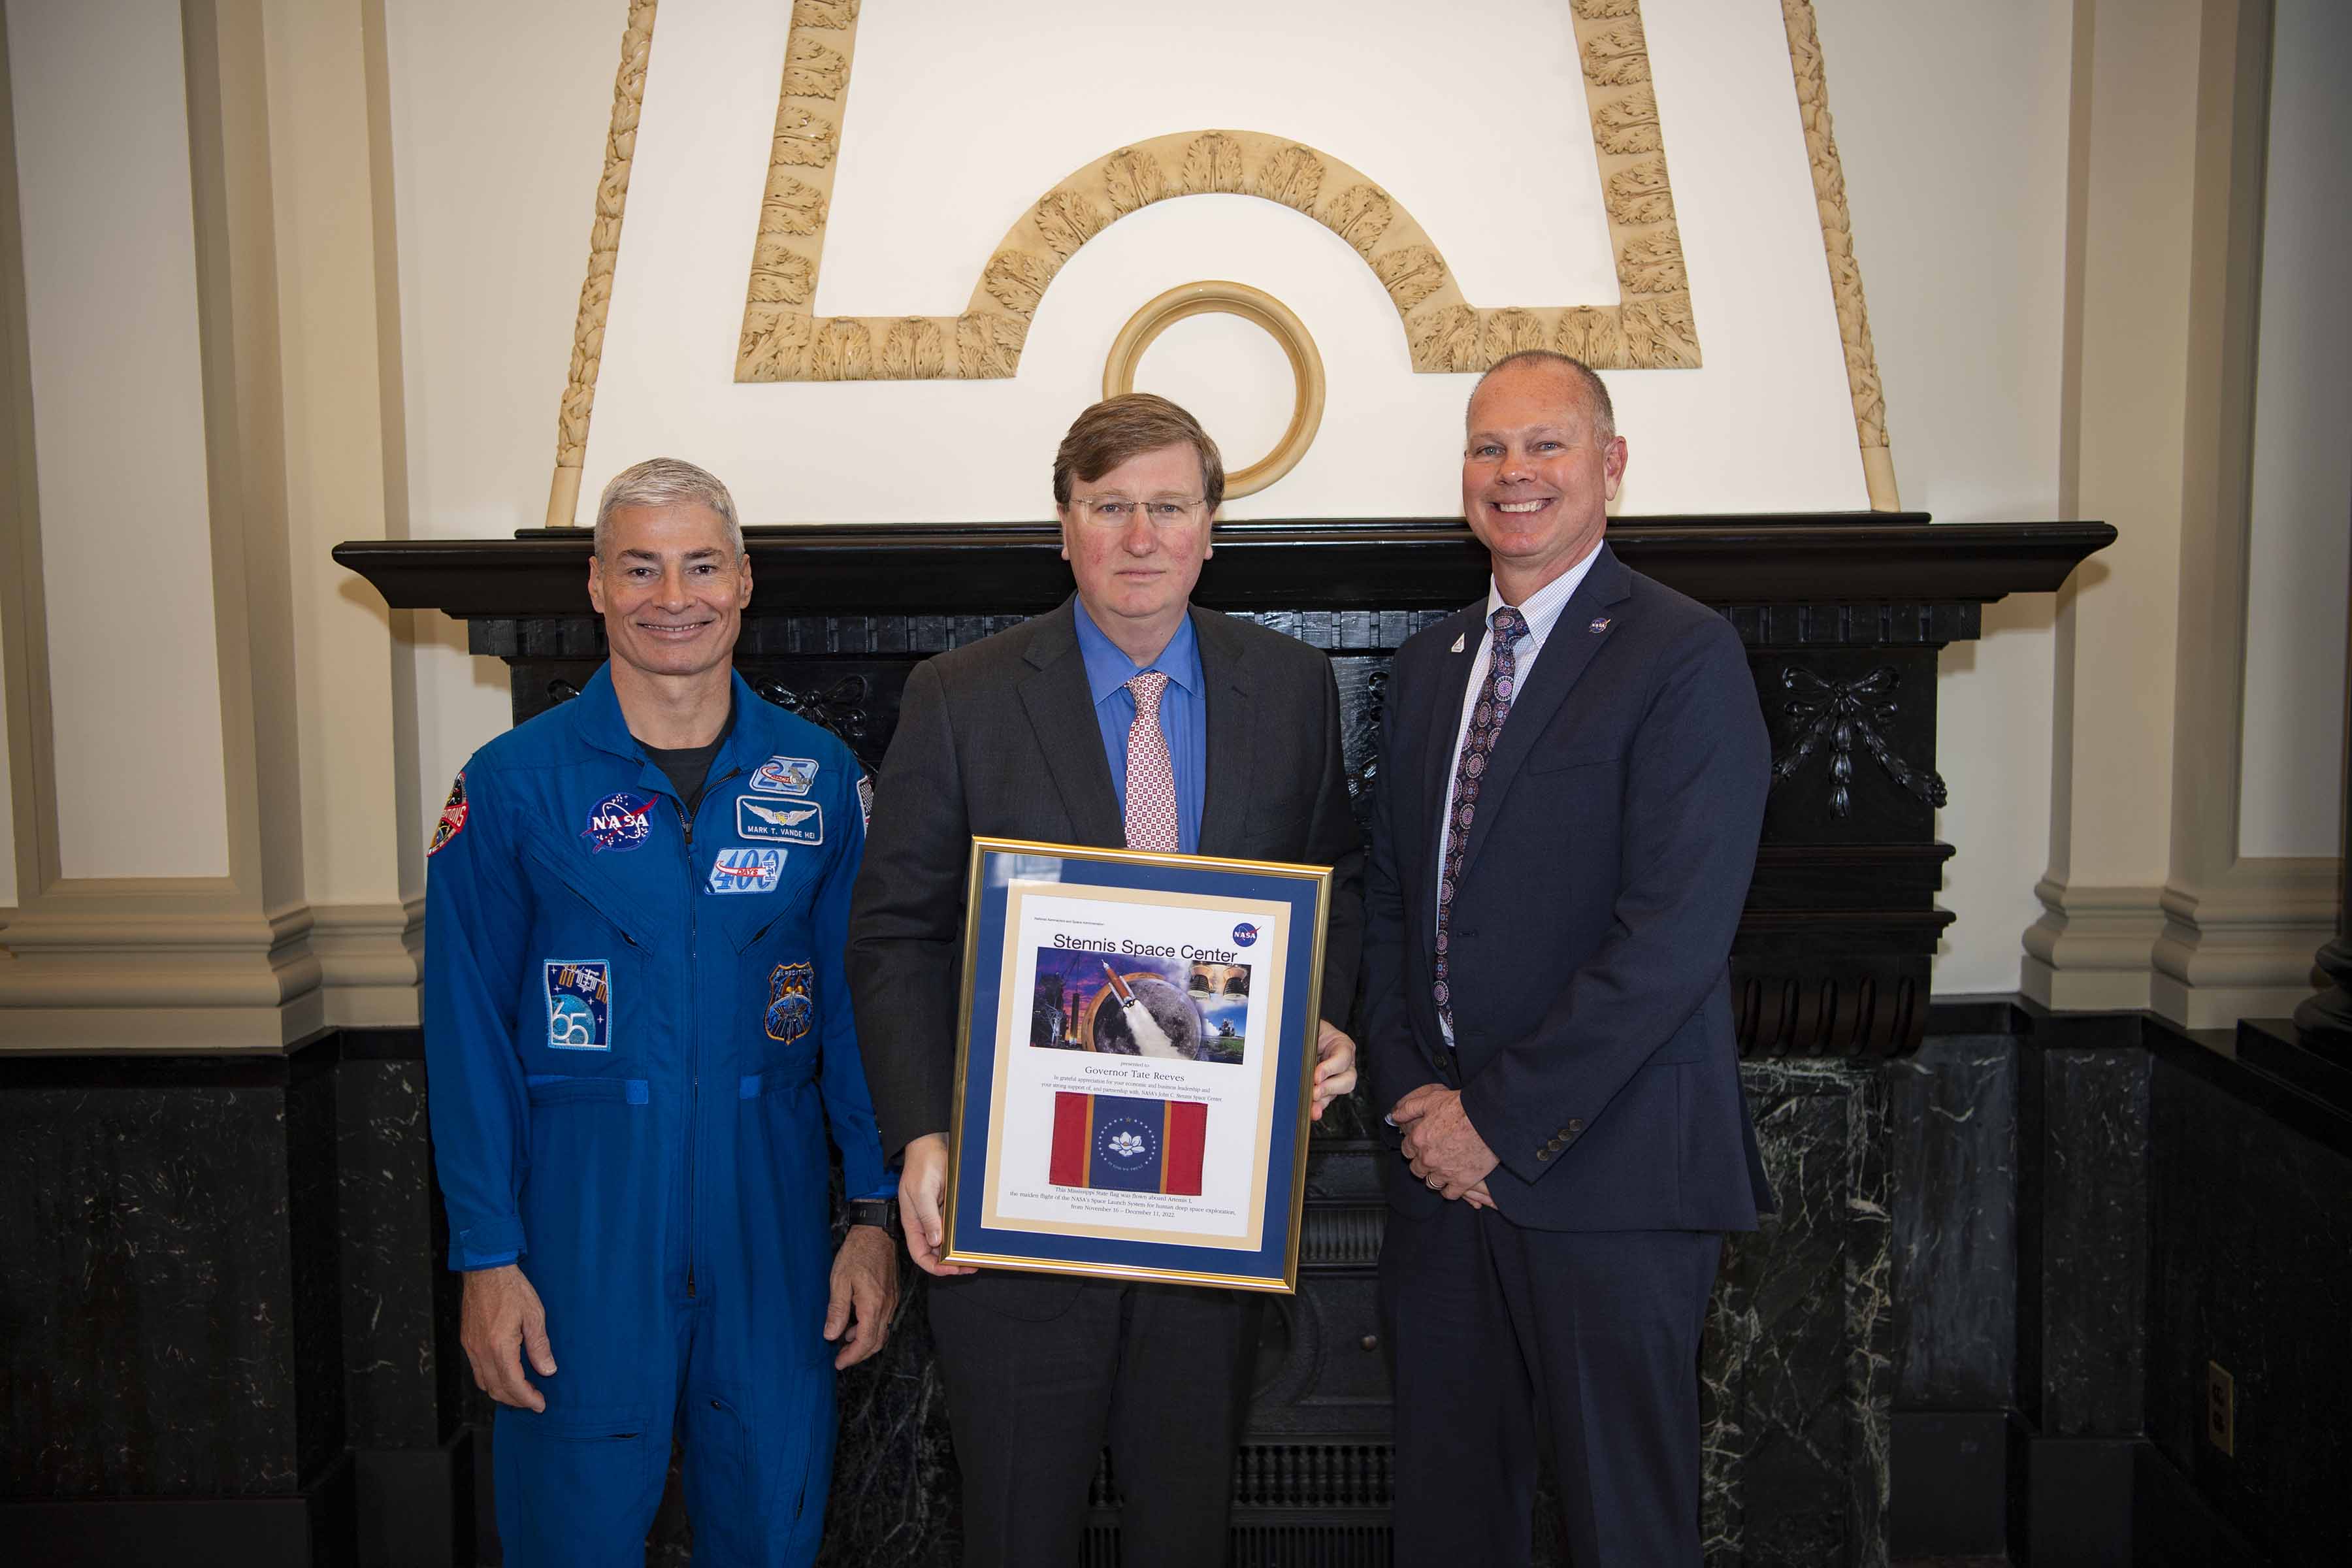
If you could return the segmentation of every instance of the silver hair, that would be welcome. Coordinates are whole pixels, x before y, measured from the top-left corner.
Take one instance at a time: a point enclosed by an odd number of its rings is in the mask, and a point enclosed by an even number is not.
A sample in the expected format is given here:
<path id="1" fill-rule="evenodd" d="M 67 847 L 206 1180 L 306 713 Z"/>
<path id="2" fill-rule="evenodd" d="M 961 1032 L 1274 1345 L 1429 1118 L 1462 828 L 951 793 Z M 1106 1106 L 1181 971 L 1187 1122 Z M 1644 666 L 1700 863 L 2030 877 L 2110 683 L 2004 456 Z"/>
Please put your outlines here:
<path id="1" fill-rule="evenodd" d="M 668 457 L 645 459 L 615 475 L 602 492 L 594 525 L 594 552 L 600 560 L 607 556 L 608 520 L 617 510 L 640 507 L 700 506 L 715 514 L 725 525 L 734 559 L 744 554 L 744 540 L 736 508 L 727 486 L 711 473 L 693 464 Z"/>
<path id="2" fill-rule="evenodd" d="M 1581 384 L 1592 414 L 1596 444 L 1606 445 L 1616 435 L 1612 398 L 1603 381 L 1591 367 L 1576 358 L 1547 349 L 1519 350 L 1498 361 L 1482 375 L 1471 393 L 1472 403 L 1488 379 L 1508 367 L 1522 364 L 1547 364 L 1572 376 Z"/>

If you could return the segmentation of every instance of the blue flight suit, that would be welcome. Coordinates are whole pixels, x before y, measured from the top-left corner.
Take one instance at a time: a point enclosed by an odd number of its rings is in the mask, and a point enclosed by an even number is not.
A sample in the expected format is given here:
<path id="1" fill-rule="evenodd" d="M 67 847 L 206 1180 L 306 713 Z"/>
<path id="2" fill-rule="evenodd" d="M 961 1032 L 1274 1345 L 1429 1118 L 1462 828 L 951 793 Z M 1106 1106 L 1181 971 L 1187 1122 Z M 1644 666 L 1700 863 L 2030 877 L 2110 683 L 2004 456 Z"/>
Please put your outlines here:
<path id="1" fill-rule="evenodd" d="M 861 772 L 838 740 L 733 682 L 734 722 L 690 822 L 669 780 L 630 735 L 605 668 L 575 699 L 491 742 L 461 772 L 429 855 L 425 1015 L 432 1128 L 457 1270 L 519 1260 L 544 1304 L 557 1373 L 529 1373 L 547 1401 L 543 1414 L 500 1406 L 494 1439 L 498 1516 L 509 1564 L 639 1564 L 679 1421 L 698 1565 L 810 1563 L 819 1543 L 835 1441 L 833 1346 L 822 1338 L 831 1269 L 827 1126 L 856 1197 L 892 1193 L 856 1040 L 842 958 L 849 897 L 864 843 Z"/>

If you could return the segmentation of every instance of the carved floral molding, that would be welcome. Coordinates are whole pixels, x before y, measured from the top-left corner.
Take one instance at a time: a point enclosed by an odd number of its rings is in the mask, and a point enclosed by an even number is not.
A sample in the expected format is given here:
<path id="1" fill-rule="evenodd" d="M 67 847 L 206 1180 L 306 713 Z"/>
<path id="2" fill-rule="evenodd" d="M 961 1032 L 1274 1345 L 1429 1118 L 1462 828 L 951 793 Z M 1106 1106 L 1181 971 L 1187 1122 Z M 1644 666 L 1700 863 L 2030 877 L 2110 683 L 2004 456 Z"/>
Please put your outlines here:
<path id="1" fill-rule="evenodd" d="M 1070 174 L 1031 205 L 981 266 L 969 303 L 960 316 L 819 317 L 813 310 L 850 84 L 861 0 L 795 0 L 737 356 L 738 382 L 1003 378 L 1015 374 L 1029 323 L 1052 279 L 1083 244 L 1119 218 L 1153 203 L 1208 192 L 1249 195 L 1281 203 L 1330 227 L 1365 259 L 1393 301 L 1417 373 L 1476 373 L 1521 348 L 1553 348 L 1602 369 L 1696 369 L 1702 359 L 1638 0 L 1570 0 L 1620 298 L 1616 304 L 1485 307 L 1467 302 L 1436 243 L 1404 207 L 1364 173 L 1318 148 L 1245 129 L 1201 129 L 1120 146 Z M 559 435 L 550 525 L 572 523 L 657 0 L 632 0 Z M 1782 2 L 1869 490 L 1881 510 L 1896 506 L 1884 418 L 1810 0 Z"/>
<path id="2" fill-rule="evenodd" d="M 1323 150 L 1249 130 L 1203 128 L 1118 147 L 1056 183 L 1010 228 L 981 268 L 966 310 L 958 317 L 816 317 L 812 310 L 855 48 L 858 0 L 799 0 L 794 12 L 737 363 L 739 382 L 1007 377 L 1015 374 L 1029 321 L 1054 277 L 1082 245 L 1122 216 L 1160 201 L 1211 192 L 1255 195 L 1293 208 L 1329 227 L 1365 258 L 1397 308 L 1417 372 L 1475 372 L 1523 347 L 1558 348 L 1601 368 L 1693 368 L 1700 363 L 1699 345 L 1678 236 L 1637 0 L 1575 0 L 1575 25 L 1622 301 L 1616 305 L 1483 308 L 1466 302 L 1438 247 L 1404 207 L 1367 175 Z"/>

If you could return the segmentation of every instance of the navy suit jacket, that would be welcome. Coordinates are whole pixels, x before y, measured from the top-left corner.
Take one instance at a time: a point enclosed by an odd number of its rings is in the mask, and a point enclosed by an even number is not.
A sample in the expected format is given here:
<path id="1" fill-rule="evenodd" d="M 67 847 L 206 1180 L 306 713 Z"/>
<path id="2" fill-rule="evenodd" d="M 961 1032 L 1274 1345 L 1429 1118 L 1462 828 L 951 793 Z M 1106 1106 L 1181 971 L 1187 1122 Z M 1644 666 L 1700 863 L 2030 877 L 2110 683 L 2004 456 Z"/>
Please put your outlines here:
<path id="1" fill-rule="evenodd" d="M 1623 565 L 1604 544 L 1549 637 L 1490 757 L 1452 910 L 1449 976 L 1457 1049 L 1446 1047 L 1432 995 L 1440 822 L 1469 672 L 1484 630 L 1484 603 L 1421 633 L 1398 652 L 1391 670 L 1367 883 L 1365 1056 L 1374 1103 L 1381 1111 L 1425 1083 L 1459 1088 L 1470 1121 L 1501 1161 L 1487 1186 L 1507 1220 L 1542 1230 L 1749 1229 L 1772 1205 L 1738 1077 L 1727 956 L 1756 861 L 1769 769 L 1769 741 L 1742 645 L 1722 616 Z M 1432 1215 L 1446 1201 L 1412 1176 L 1401 1153 L 1386 1162 L 1391 1205 L 1408 1215 Z"/>

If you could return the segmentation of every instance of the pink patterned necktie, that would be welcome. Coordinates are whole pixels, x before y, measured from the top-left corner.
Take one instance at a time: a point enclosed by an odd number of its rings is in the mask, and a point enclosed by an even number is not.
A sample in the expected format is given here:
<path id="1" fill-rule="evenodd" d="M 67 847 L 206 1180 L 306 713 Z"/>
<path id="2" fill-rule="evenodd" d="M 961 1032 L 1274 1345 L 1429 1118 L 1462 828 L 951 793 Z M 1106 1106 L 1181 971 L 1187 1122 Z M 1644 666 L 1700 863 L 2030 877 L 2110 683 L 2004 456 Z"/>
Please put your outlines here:
<path id="1" fill-rule="evenodd" d="M 1160 721 L 1160 700 L 1170 678 L 1160 671 L 1140 672 L 1125 683 L 1134 699 L 1136 710 L 1128 739 L 1124 826 L 1128 848 L 1173 853 L 1181 849 L 1180 821 L 1172 764 Z"/>
<path id="2" fill-rule="evenodd" d="M 1441 878 L 1432 994 L 1450 1037 L 1452 1031 L 1448 960 L 1451 915 L 1482 780 L 1490 754 L 1508 713 L 1516 688 L 1516 659 L 1512 643 L 1529 629 L 1519 611 L 1506 605 L 1493 613 L 1489 667 L 1461 746 L 1454 773 L 1452 813 L 1448 818 Z"/>

